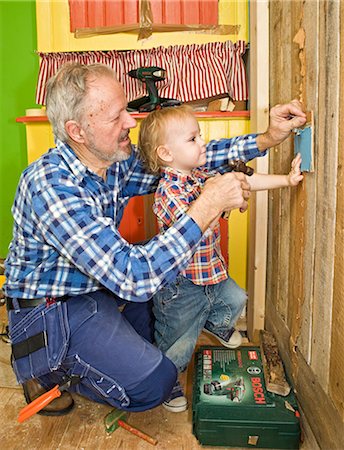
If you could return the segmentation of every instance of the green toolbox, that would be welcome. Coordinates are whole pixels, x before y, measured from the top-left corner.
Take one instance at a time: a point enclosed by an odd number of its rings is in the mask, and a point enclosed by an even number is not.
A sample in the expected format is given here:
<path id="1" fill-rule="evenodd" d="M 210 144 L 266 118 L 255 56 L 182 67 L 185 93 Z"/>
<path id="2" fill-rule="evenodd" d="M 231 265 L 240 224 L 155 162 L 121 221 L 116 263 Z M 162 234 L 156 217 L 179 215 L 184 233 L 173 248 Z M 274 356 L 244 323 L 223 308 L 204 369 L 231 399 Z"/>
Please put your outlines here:
<path id="1" fill-rule="evenodd" d="M 242 347 L 234 350 L 230 350 L 223 347 L 201 347 L 195 356 L 195 363 L 193 393 L 193 433 L 202 445 L 234 447 L 288 449 L 299 449 L 301 432 L 300 423 L 300 416 L 296 400 L 292 390 L 286 398 L 266 391 L 260 347 Z"/>

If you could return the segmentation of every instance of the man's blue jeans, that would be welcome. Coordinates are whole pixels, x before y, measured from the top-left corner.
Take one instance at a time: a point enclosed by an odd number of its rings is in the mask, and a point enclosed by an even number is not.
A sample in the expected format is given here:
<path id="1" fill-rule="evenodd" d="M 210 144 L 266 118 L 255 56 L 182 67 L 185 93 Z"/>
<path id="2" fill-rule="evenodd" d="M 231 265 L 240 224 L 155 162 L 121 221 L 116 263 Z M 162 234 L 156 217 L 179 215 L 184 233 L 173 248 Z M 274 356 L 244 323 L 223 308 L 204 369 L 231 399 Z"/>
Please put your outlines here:
<path id="1" fill-rule="evenodd" d="M 160 404 L 169 396 L 177 377 L 177 371 L 173 363 L 152 344 L 152 325 L 151 302 L 141 303 L 126 302 L 118 299 L 111 293 L 105 290 L 100 290 L 95 292 L 72 297 L 65 302 L 58 302 L 50 306 L 40 305 L 36 307 L 10 311 L 9 316 L 10 335 L 15 342 L 27 338 L 30 334 L 30 326 L 33 330 L 32 335 L 36 334 L 42 328 L 48 337 L 48 346 L 31 355 L 27 358 L 20 358 L 14 365 L 18 380 L 22 382 L 29 377 L 37 378 L 43 386 L 50 388 L 61 381 L 63 376 L 78 375 L 81 381 L 70 389 L 97 402 L 104 403 L 129 411 L 141 411 L 150 409 Z M 56 321 L 63 325 L 63 332 L 57 332 Z M 124 307 L 123 311 L 119 312 L 119 307 Z M 23 325 L 25 325 L 25 334 L 23 334 Z"/>
<path id="2" fill-rule="evenodd" d="M 225 280 L 217 284 L 203 286 L 194 284 L 186 278 L 179 275 L 174 283 L 169 284 L 157 293 L 153 299 L 154 304 L 153 311 L 156 319 L 155 326 L 155 337 L 157 345 L 176 366 L 179 371 L 183 371 L 187 366 L 192 356 L 198 338 L 204 327 L 218 335 L 224 334 L 235 325 L 245 305 L 247 297 L 246 292 L 242 289 L 229 277 Z"/>

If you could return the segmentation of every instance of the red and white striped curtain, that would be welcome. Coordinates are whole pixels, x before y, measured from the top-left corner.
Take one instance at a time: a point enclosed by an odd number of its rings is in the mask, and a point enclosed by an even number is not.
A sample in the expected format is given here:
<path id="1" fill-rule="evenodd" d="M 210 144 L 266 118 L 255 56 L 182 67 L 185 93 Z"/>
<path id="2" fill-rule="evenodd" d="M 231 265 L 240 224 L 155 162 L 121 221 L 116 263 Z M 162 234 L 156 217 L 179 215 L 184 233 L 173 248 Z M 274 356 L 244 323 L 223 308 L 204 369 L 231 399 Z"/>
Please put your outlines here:
<path id="1" fill-rule="evenodd" d="M 103 63 L 114 69 L 125 91 L 129 102 L 148 94 L 143 83 L 126 75 L 130 70 L 142 67 L 157 66 L 166 70 L 166 80 L 156 83 L 160 97 L 176 99 L 185 102 L 200 100 L 226 94 L 236 101 L 248 100 L 248 85 L 245 67 L 242 57 L 246 49 L 246 44 L 243 40 L 235 43 L 228 41 L 204 44 L 197 44 L 181 46 L 161 47 L 144 50 L 134 50 L 122 52 L 114 51 L 68 52 L 64 53 L 39 53 L 41 60 L 36 95 L 36 104 L 45 104 L 45 86 L 48 79 L 64 64 L 70 62 L 79 62 L 83 64 Z"/>

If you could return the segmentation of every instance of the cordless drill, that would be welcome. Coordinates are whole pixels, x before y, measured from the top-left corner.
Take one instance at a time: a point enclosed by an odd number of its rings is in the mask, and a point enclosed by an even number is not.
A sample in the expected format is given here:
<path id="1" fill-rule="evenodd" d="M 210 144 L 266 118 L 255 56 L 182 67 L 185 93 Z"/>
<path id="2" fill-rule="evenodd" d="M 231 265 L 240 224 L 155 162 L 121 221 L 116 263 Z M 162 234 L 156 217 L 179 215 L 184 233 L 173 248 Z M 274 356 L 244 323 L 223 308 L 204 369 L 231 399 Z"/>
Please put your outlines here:
<path id="1" fill-rule="evenodd" d="M 164 107 L 173 106 L 177 106 L 181 104 L 181 102 L 177 100 L 163 98 L 159 98 L 156 82 L 165 80 L 166 72 L 164 69 L 153 66 L 151 67 L 142 67 L 129 71 L 128 74 L 130 77 L 135 78 L 145 83 L 148 94 L 149 95 L 135 100 L 128 103 L 128 110 L 130 111 L 149 112 Z"/>

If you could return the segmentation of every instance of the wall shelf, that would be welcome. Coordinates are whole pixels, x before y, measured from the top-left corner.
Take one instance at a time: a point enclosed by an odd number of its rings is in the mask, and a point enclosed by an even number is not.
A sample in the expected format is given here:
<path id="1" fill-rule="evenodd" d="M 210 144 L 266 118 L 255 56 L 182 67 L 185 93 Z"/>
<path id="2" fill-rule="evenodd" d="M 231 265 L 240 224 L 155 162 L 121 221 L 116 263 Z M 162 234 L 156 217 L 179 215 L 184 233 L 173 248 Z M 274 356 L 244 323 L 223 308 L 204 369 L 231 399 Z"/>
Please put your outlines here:
<path id="1" fill-rule="evenodd" d="M 230 112 L 228 111 L 224 112 L 218 111 L 220 112 L 209 112 L 194 112 L 197 118 L 205 119 L 209 118 L 210 119 L 218 119 L 231 118 L 235 119 L 240 118 L 250 118 L 250 111 L 234 111 Z M 16 117 L 16 122 L 23 123 L 45 122 L 49 122 L 47 116 L 22 116 L 17 118 Z M 136 119 L 141 119 L 146 117 L 149 113 L 131 113 L 132 117 Z"/>

